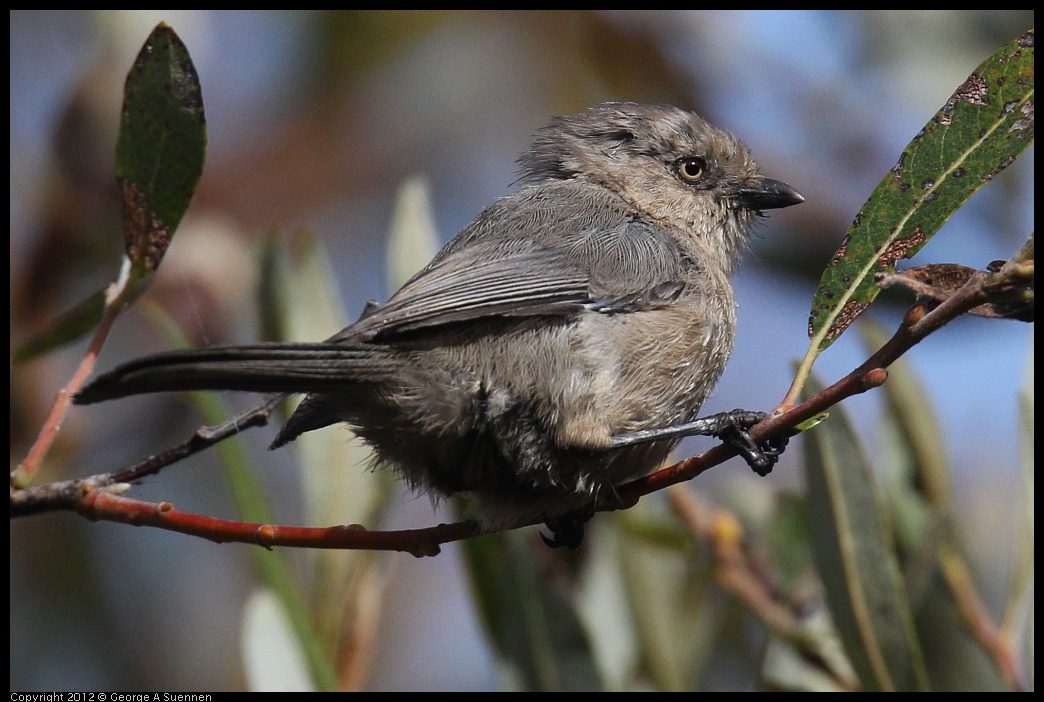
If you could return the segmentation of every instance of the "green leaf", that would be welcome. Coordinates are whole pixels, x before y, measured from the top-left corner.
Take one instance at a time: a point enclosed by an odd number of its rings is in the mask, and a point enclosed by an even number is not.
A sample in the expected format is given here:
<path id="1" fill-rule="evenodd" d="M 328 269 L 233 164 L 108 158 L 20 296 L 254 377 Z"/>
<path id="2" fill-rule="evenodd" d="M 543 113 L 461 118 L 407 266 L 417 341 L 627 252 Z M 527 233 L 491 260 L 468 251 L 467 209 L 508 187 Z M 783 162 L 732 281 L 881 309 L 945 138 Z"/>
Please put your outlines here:
<path id="1" fill-rule="evenodd" d="M 541 562 L 527 546 L 523 532 L 515 530 L 469 539 L 463 542 L 464 552 L 477 605 L 488 635 L 513 687 L 523 691 L 601 691 L 603 686 L 588 638 L 569 596 L 558 584 L 547 579 Z"/>
<path id="2" fill-rule="evenodd" d="M 892 539 L 867 462 L 844 411 L 836 405 L 830 419 L 806 435 L 807 454 L 805 463 L 810 525 L 815 524 L 812 534 L 813 556 L 825 588 L 833 619 L 847 654 L 865 690 L 913 690 L 927 688 L 927 678 L 919 644 L 915 636 L 912 618 L 893 549 Z M 807 393 L 814 394 L 818 383 L 810 381 Z"/>
<path id="3" fill-rule="evenodd" d="M 913 257 L 962 204 L 1017 158 L 1033 139 L 1034 35 L 1032 29 L 993 54 L 977 68 L 908 145 L 893 168 L 880 183 L 856 217 L 822 277 L 810 311 L 809 332 L 813 348 L 822 352 L 874 301 L 879 291 L 874 282 L 874 274 L 895 271 L 898 260 Z"/>
<path id="4" fill-rule="evenodd" d="M 123 223 L 126 251 L 136 276 L 147 275 L 157 268 L 190 202 L 202 172 L 206 142 L 206 123 L 199 79 L 187 49 L 175 32 L 165 23 L 160 23 L 148 37 L 127 76 L 116 153 L 116 175 L 123 193 Z"/>

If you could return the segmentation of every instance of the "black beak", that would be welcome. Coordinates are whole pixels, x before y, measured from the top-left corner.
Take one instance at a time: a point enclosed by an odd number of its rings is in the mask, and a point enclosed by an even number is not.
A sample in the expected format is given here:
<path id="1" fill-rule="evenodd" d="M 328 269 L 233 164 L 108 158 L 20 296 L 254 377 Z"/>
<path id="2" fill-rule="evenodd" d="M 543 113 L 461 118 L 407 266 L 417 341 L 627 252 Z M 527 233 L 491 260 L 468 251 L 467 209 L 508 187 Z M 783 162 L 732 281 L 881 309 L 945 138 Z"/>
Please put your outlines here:
<path id="1" fill-rule="evenodd" d="M 762 210 L 784 208 L 804 202 L 805 198 L 791 186 L 781 181 L 765 178 L 757 188 L 744 188 L 739 191 L 738 200 L 743 207 L 753 210 Z"/>

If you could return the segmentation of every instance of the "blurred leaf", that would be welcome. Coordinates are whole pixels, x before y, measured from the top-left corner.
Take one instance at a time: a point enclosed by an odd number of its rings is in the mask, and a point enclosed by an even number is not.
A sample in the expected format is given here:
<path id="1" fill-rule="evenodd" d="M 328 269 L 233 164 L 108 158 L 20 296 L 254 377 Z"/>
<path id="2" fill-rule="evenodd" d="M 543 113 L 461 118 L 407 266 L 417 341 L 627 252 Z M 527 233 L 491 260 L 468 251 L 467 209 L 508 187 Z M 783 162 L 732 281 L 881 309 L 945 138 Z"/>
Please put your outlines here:
<path id="1" fill-rule="evenodd" d="M 1015 536 L 1016 548 L 1012 562 L 1012 575 L 1005 610 L 1003 627 L 1008 630 L 1014 630 L 1025 617 L 1030 623 L 1027 631 L 1030 654 L 1032 658 L 1033 614 L 1033 582 L 1035 574 L 1034 550 L 1035 546 L 1035 516 L 1034 501 L 1035 491 L 1034 436 L 1034 370 L 1032 360 L 1022 389 L 1019 394 L 1019 441 L 1022 475 L 1021 502 Z M 1030 666 L 1031 672 L 1033 668 L 1031 659 Z"/>
<path id="2" fill-rule="evenodd" d="M 374 453 L 339 422 L 327 428 L 302 434 L 289 447 L 299 458 L 304 494 L 306 521 L 311 526 L 357 523 L 371 527 L 376 524 L 394 484 L 393 474 L 387 470 L 373 471 Z M 262 314 L 268 339 L 290 341 L 314 341 L 328 338 L 347 324 L 326 252 L 312 234 L 301 232 L 294 237 L 289 255 L 283 256 L 273 248 L 266 253 L 262 267 Z M 330 655 L 339 648 L 340 638 L 351 635 L 352 624 L 345 619 L 356 607 L 355 597 L 379 604 L 381 600 L 357 589 L 372 587 L 376 579 L 364 577 L 363 569 L 376 567 L 379 559 L 366 551 L 310 550 L 307 556 L 315 567 L 312 598 L 314 621 Z"/>
<path id="3" fill-rule="evenodd" d="M 693 535 L 673 522 L 666 526 L 663 514 L 650 501 L 642 501 L 637 506 L 613 516 L 619 527 L 618 549 L 620 564 L 618 577 L 623 578 L 634 628 L 639 644 L 643 668 L 658 691 L 691 691 L 698 688 L 704 664 L 713 657 L 720 644 L 717 639 L 727 616 L 736 613 L 727 606 L 705 606 L 705 598 L 712 580 L 710 559 L 700 559 L 693 545 Z"/>
<path id="4" fill-rule="evenodd" d="M 810 523 L 817 525 L 812 531 L 813 555 L 825 588 L 834 623 L 864 690 L 911 690 L 927 688 L 927 677 L 888 529 L 869 468 L 844 411 L 836 405 L 829 420 L 807 434 L 806 477 Z M 813 380 L 805 391 L 813 395 L 819 388 L 819 383 Z"/>
<path id="5" fill-rule="evenodd" d="M 810 531 L 808 521 L 808 510 L 804 497 L 788 491 L 778 493 L 776 500 L 776 508 L 772 514 L 767 535 L 774 566 L 774 574 L 780 588 L 789 593 L 799 584 L 811 565 Z"/>
<path id="6" fill-rule="evenodd" d="M 439 240 L 431 208 L 429 183 L 424 176 L 414 175 L 404 181 L 398 191 L 387 243 L 388 277 L 393 289 L 397 289 L 428 264 L 439 250 Z"/>
<path id="7" fill-rule="evenodd" d="M 248 599 L 244 609 L 240 643 L 248 689 L 253 692 L 312 692 L 316 690 L 310 678 L 306 659 L 293 632 L 289 618 L 279 599 L 269 589 L 258 589 Z"/>
<path id="8" fill-rule="evenodd" d="M 20 345 L 12 356 L 12 363 L 21 363 L 59 347 L 78 338 L 96 327 L 101 320 L 105 307 L 105 291 L 100 291 L 93 294 L 48 324 L 46 328 Z"/>
<path id="9" fill-rule="evenodd" d="M 836 635 L 825 607 L 819 606 L 806 613 L 801 622 L 802 633 L 807 641 L 816 641 L 814 649 L 819 659 L 809 657 L 808 651 L 795 647 L 793 640 L 770 633 L 765 649 L 761 670 L 764 681 L 777 690 L 812 692 L 850 691 L 858 682 Z"/>
<path id="10" fill-rule="evenodd" d="M 898 260 L 913 257 L 963 203 L 1017 158 L 1033 139 L 1034 34 L 1031 30 L 994 53 L 976 69 L 910 143 L 855 218 L 837 252 L 823 274 L 810 311 L 809 330 L 814 352 L 825 350 L 869 305 L 880 291 L 874 283 L 874 273 L 894 272 Z"/>
<path id="11" fill-rule="evenodd" d="M 187 49 L 175 32 L 165 23 L 160 23 L 146 41 L 127 76 L 116 154 L 116 175 L 123 193 L 123 220 L 126 252 L 137 276 L 147 275 L 157 268 L 192 197 L 202 172 L 206 142 L 206 123 L 199 79 Z"/>
<path id="12" fill-rule="evenodd" d="M 521 691 L 601 691 L 604 687 L 595 663 L 592 648 L 572 602 L 560 586 L 543 576 L 540 559 L 526 546 L 524 533 L 514 530 L 465 540 L 463 548 L 478 609 L 488 634 L 501 663 L 506 664 L 510 677 Z"/>
<path id="13" fill-rule="evenodd" d="M 640 652 L 624 577 L 620 577 L 623 572 L 623 556 L 621 552 L 621 513 L 600 514 L 585 538 L 585 552 L 579 573 L 579 579 L 574 595 L 578 611 L 590 636 L 591 644 L 608 691 L 626 691 L 631 689 L 635 673 L 639 668 Z"/>

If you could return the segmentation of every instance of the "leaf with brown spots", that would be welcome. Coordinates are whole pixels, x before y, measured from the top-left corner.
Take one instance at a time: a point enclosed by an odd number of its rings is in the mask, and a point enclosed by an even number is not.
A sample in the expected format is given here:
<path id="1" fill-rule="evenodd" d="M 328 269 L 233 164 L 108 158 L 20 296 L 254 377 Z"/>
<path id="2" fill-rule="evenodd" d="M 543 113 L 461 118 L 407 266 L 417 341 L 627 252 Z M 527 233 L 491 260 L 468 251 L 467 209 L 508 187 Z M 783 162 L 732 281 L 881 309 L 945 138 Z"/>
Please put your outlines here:
<path id="1" fill-rule="evenodd" d="M 206 141 L 206 126 L 199 80 L 185 45 L 167 24 L 161 23 L 150 34 L 127 76 L 116 152 L 117 176 L 123 195 L 123 225 L 126 254 L 131 263 L 130 277 L 121 279 L 121 289 L 141 291 L 134 285 L 157 268 L 192 197 L 202 172 Z M 108 291 L 97 291 L 19 346 L 13 353 L 13 362 L 25 361 L 78 338 L 97 326 L 104 314 L 109 298 Z"/>
<path id="2" fill-rule="evenodd" d="M 947 102 L 910 143 L 855 218 L 838 251 L 823 274 L 808 320 L 813 354 L 826 349 L 869 305 L 880 291 L 874 281 L 877 275 L 895 273 L 897 261 L 912 257 L 975 192 L 1016 159 L 1033 139 L 1034 55 L 1034 31 L 1029 31 L 991 55 L 958 87 Z"/>
<path id="3" fill-rule="evenodd" d="M 117 179 L 124 194 L 123 221 L 126 252 L 138 276 L 154 271 L 162 259 L 170 240 L 190 202 L 202 172 L 206 142 L 206 124 L 199 79 L 187 49 L 175 32 L 163 22 L 152 31 L 127 75 L 117 148 Z"/>
<path id="4" fill-rule="evenodd" d="M 937 305 L 947 300 L 969 283 L 977 285 L 988 301 L 969 310 L 969 314 L 990 318 L 1009 319 L 1032 323 L 1034 319 L 1035 276 L 1034 259 L 1034 238 L 1032 234 L 1027 241 L 1009 261 L 998 260 L 991 263 L 985 272 L 957 264 L 931 264 L 907 269 L 897 273 L 880 273 L 875 276 L 875 283 L 882 288 L 897 286 L 906 288 Z"/>
<path id="5" fill-rule="evenodd" d="M 882 288 L 897 286 L 908 289 L 937 305 L 950 298 L 978 273 L 976 269 L 956 264 L 928 264 L 924 266 L 910 268 L 897 273 L 880 273 L 875 276 L 875 283 Z M 1025 266 L 1013 268 L 1013 275 L 1008 275 L 989 285 L 983 280 L 982 289 L 999 301 L 985 303 L 969 310 L 969 314 L 990 318 L 1012 319 L 1027 322 L 1034 322 L 1032 266 L 1027 280 L 1012 279 L 1021 272 Z"/>

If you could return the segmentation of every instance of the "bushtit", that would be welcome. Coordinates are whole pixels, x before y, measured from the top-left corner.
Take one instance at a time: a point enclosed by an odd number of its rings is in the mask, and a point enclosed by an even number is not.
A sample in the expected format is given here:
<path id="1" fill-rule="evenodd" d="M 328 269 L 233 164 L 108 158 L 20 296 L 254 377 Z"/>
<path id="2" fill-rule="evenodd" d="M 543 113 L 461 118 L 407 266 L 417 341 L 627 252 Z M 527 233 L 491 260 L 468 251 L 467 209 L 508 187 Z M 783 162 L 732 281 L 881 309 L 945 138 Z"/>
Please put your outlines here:
<path id="1" fill-rule="evenodd" d="M 755 470 L 767 474 L 779 450 L 752 445 L 744 430 L 762 415 L 739 411 L 696 421 L 698 410 L 720 376 L 733 347 L 736 307 L 729 277 L 761 211 L 798 204 L 805 199 L 789 185 L 761 176 L 747 148 L 730 134 L 679 108 L 621 102 L 601 104 L 578 114 L 553 118 L 520 159 L 522 189 L 491 204 L 383 305 L 370 304 L 356 322 L 322 343 L 270 343 L 176 351 L 129 362 L 98 378 L 74 398 L 82 404 L 149 392 L 211 389 L 307 394 L 271 445 L 278 448 L 305 432 L 345 421 L 411 484 L 439 496 L 472 492 L 483 524 L 496 527 L 534 519 L 548 522 L 555 543 L 579 544 L 585 518 L 600 493 L 654 470 L 686 434 L 730 436 Z"/>

